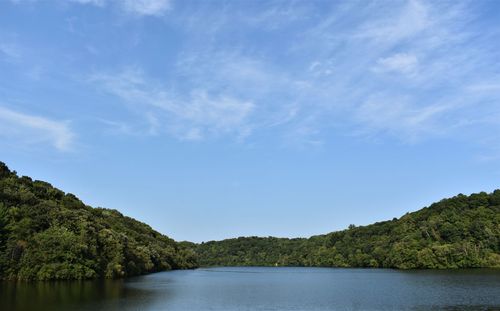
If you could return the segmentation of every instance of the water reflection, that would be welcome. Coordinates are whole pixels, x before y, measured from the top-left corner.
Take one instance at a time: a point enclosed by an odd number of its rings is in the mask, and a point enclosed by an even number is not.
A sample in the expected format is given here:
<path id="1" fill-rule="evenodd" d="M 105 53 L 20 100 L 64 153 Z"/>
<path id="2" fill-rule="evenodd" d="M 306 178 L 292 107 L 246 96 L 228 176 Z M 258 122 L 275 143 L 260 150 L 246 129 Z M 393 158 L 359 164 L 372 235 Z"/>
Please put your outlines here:
<path id="1" fill-rule="evenodd" d="M 21 311 L 42 310 L 118 310 L 127 305 L 131 307 L 135 304 L 147 301 L 153 296 L 151 292 L 144 289 L 132 288 L 128 287 L 123 280 L 102 280 L 104 281 L 44 282 L 25 283 L 19 282 L 5 282 L 0 285 L 0 302 L 1 310 L 19 310 Z"/>
<path id="2" fill-rule="evenodd" d="M 0 283 L 0 310 L 75 310 L 79 311 L 114 310 L 382 310 L 426 310 L 431 309 L 454 310 L 500 310 L 500 270 L 420 271 L 402 271 L 378 269 L 277 268 L 214 268 L 160 273 L 123 280 L 71 282 Z"/>

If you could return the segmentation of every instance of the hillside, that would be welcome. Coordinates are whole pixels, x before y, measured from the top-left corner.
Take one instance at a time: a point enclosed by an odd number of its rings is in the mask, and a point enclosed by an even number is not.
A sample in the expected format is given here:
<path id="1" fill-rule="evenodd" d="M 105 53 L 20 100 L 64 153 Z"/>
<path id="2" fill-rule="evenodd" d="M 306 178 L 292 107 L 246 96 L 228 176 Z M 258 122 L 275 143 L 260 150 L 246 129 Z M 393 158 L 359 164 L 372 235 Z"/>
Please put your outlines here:
<path id="1" fill-rule="evenodd" d="M 213 241 L 200 244 L 197 249 L 200 266 L 313 266 L 336 267 L 377 267 L 407 269 L 422 268 L 449 268 L 500 267 L 500 189 L 488 194 L 483 192 L 468 196 L 460 195 L 433 204 L 416 212 L 406 214 L 400 218 L 359 227 L 351 225 L 348 229 L 323 235 L 294 239 L 279 238 L 243 237 L 219 241 Z"/>
<path id="2" fill-rule="evenodd" d="M 0 162 L 0 278 L 7 279 L 36 280 L 67 279 L 110 278 L 129 276 L 164 270 L 192 268 L 196 266 L 195 254 L 173 240 L 155 231 L 145 224 L 123 215 L 117 211 L 100 208 L 93 208 L 84 204 L 73 195 L 57 189 L 42 181 L 34 181 L 28 177 L 18 177 L 16 173 L 9 170 L 4 163 Z"/>
<path id="3" fill-rule="evenodd" d="M 489 267 L 500 268 L 500 189 L 488 194 L 483 192 L 467 196 L 461 195 L 435 203 L 416 212 L 408 213 L 400 218 L 359 227 L 352 225 L 347 230 L 306 238 L 243 237 L 197 244 L 186 242 L 177 242 L 155 231 L 147 225 L 112 210 L 87 206 L 73 195 L 57 189 L 42 181 L 34 181 L 27 176 L 19 177 L 15 171 L 10 171 L 4 163 L 0 162 L 0 279 L 33 280 L 115 278 L 173 269 L 186 269 L 201 266 L 310 266 L 337 267 L 377 267 L 407 269 L 424 268 L 458 268 Z"/>

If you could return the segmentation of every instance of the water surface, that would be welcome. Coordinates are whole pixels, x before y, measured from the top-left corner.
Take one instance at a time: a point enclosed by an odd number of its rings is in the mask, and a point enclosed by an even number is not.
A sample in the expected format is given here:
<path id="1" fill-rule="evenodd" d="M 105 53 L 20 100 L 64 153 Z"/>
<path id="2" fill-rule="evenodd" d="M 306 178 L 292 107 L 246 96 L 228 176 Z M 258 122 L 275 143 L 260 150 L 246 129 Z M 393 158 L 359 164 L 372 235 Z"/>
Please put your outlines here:
<path id="1" fill-rule="evenodd" d="M 165 272 L 123 280 L 74 282 L 0 283 L 0 310 L 74 310 L 78 311 L 139 310 L 276 310 L 427 310 L 431 309 L 454 310 L 500 310 L 500 270 L 446 270 L 403 271 L 384 269 L 281 268 L 241 267 L 227 267 Z"/>

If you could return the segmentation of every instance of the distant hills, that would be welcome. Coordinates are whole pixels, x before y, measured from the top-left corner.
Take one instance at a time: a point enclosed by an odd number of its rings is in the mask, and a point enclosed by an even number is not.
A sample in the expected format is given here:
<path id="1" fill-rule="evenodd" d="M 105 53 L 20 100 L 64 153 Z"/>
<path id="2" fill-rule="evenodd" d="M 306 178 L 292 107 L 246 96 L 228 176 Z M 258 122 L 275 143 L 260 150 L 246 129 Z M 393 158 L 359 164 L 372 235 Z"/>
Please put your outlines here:
<path id="1" fill-rule="evenodd" d="M 412 269 L 431 269 L 491 267 L 500 268 L 500 189 L 488 194 L 483 192 L 468 196 L 460 195 L 433 204 L 416 212 L 408 213 L 400 218 L 359 227 L 351 225 L 348 229 L 323 235 L 297 239 L 277 238 L 245 237 L 202 243 L 197 248 L 199 264 L 205 266 L 309 266 L 336 267 L 366 267 Z"/>
<path id="2" fill-rule="evenodd" d="M 27 176 L 20 177 L 0 161 L 0 279 L 23 280 L 42 280 L 108 278 L 124 277 L 165 270 L 194 268 L 200 266 L 313 266 L 336 267 L 379 267 L 404 269 L 427 268 L 433 269 L 487 267 L 500 268 L 500 189 L 488 194 L 484 192 L 467 196 L 461 195 L 435 203 L 416 212 L 406 214 L 401 218 L 360 227 L 352 226 L 345 230 L 324 235 L 296 239 L 276 238 L 246 237 L 196 244 L 188 242 L 176 242 L 145 224 L 123 215 L 117 211 L 87 206 L 73 195 L 57 189 L 42 181 L 34 181 Z"/>
<path id="3" fill-rule="evenodd" d="M 164 270 L 192 268 L 197 266 L 195 254 L 192 250 L 183 247 L 173 240 L 155 231 L 145 224 L 123 215 L 117 211 L 100 208 L 93 208 L 84 204 L 72 194 L 65 193 L 42 181 L 34 181 L 28 177 L 19 177 L 0 161 L 0 277 L 4 279 L 38 280 L 69 279 L 112 278 L 129 276 Z"/>

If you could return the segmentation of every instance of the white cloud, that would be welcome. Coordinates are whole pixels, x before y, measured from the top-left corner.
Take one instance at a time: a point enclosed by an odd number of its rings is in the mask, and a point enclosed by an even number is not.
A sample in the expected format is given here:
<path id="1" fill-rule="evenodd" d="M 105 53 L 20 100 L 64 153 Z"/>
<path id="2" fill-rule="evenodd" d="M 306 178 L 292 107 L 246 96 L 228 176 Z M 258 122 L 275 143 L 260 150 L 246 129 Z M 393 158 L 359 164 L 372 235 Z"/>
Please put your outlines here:
<path id="1" fill-rule="evenodd" d="M 184 132 L 180 138 L 184 140 L 195 141 L 203 139 L 203 135 L 200 129 L 198 128 L 192 128 Z"/>
<path id="2" fill-rule="evenodd" d="M 323 141 L 322 132 L 333 126 L 352 128 L 349 123 L 355 124 L 364 132 L 394 135 L 405 141 L 439 135 L 464 122 L 458 111 L 464 107 L 457 104 L 465 91 L 461 83 L 470 78 L 469 71 L 481 65 L 477 46 L 473 50 L 465 46 L 467 35 L 460 31 L 468 19 L 460 6 L 411 0 L 407 2 L 362 8 L 354 4 L 342 5 L 341 10 L 326 14 L 318 25 L 313 14 L 309 16 L 311 23 L 301 32 L 280 41 L 281 58 L 277 59 L 266 52 L 268 48 L 276 49 L 275 45 L 267 45 L 236 48 L 221 41 L 239 17 L 239 11 L 232 8 L 214 12 L 197 11 L 197 17 L 207 15 L 205 19 L 177 18 L 179 25 L 189 24 L 187 39 L 178 58 L 173 76 L 182 83 L 171 81 L 162 86 L 137 74 L 122 75 L 107 88 L 122 98 L 133 98 L 137 102 L 146 102 L 176 116 L 174 134 L 185 139 L 201 139 L 212 129 L 222 132 L 237 128 L 239 133 L 272 128 L 288 137 L 296 136 L 298 141 Z M 279 27 L 302 25 L 305 20 L 293 18 L 282 22 Z M 369 72 L 403 74 L 413 79 L 391 79 L 391 75 L 374 75 Z M 204 29 L 210 29 L 210 38 L 200 37 L 196 33 L 204 33 Z M 274 32 L 274 27 L 264 27 L 262 31 Z M 469 98 L 470 106 L 478 100 Z M 231 111 L 235 106 L 241 114 Z M 304 8 L 304 12 L 312 12 L 311 8 Z M 360 11 L 363 18 L 355 19 Z M 461 81 L 459 86 L 451 77 Z"/>
<path id="3" fill-rule="evenodd" d="M 67 121 L 57 121 L 42 117 L 21 113 L 4 107 L 0 107 L 0 136 L 10 139 L 20 140 L 28 144 L 35 143 L 48 143 L 60 151 L 68 151 L 72 144 L 74 136 Z"/>
<path id="4" fill-rule="evenodd" d="M 257 27 L 261 30 L 263 28 L 270 31 L 274 31 L 285 27 L 296 22 L 309 18 L 311 14 L 310 8 L 304 3 L 291 1 L 281 2 L 275 2 L 269 1 L 268 8 L 256 14 L 250 14 L 243 10 L 242 14 L 238 15 L 238 19 L 249 24 L 251 26 Z"/>
<path id="5" fill-rule="evenodd" d="M 302 95 L 312 99 L 311 94 L 305 94 L 308 84 L 298 78 L 305 77 L 294 77 L 268 61 L 257 56 L 236 50 L 228 51 L 222 49 L 216 50 L 201 51 L 195 50 L 188 52 L 180 58 L 176 65 L 176 77 L 184 82 L 206 91 L 210 94 L 225 94 L 233 98 L 241 98 L 250 99 L 253 105 L 252 114 L 252 128 L 256 129 L 273 127 L 278 124 L 283 126 L 292 121 L 298 109 L 298 105 L 302 103 Z M 327 74 L 322 71 L 317 74 Z"/>
<path id="6" fill-rule="evenodd" d="M 356 120 L 361 123 L 362 132 L 365 130 L 380 132 L 388 132 L 398 136 L 402 136 L 408 141 L 412 142 L 421 138 L 425 135 L 439 135 L 444 131 L 443 124 L 438 124 L 439 117 L 444 113 L 454 108 L 454 105 L 450 103 L 434 103 L 427 106 L 417 105 L 411 102 L 410 98 L 403 96 L 402 97 L 388 96 L 384 94 L 370 96 L 370 97 L 356 109 Z"/>
<path id="7" fill-rule="evenodd" d="M 261 130 L 313 143 L 325 141 L 324 133 L 332 128 L 380 135 L 390 134 L 406 141 L 422 138 L 431 138 L 469 123 L 471 115 L 466 112 L 476 104 L 493 102 L 498 83 L 478 74 L 488 72 L 494 58 L 484 54 L 484 50 L 492 50 L 491 43 L 485 43 L 483 33 L 478 33 L 464 4 L 412 0 L 386 3 L 377 2 L 371 3 L 353 2 L 320 6 L 300 2 L 284 5 L 273 3 L 263 9 L 230 2 L 220 7 L 184 4 L 168 19 L 169 27 L 182 33 L 182 44 L 174 44 L 175 53 L 169 72 L 151 78 L 137 67 L 150 68 L 154 60 L 138 59 L 136 69 L 115 70 L 93 75 L 91 80 L 108 93 L 117 97 L 142 118 L 127 122 L 119 121 L 107 124 L 118 132 L 157 135 L 167 132 L 179 139 L 198 140 L 220 135 L 245 136 Z M 139 1 L 81 0 L 93 5 L 118 6 L 128 12 L 143 15 L 159 15 L 169 10 L 171 1 Z M 473 92 L 481 91 L 481 97 L 469 96 Z M 473 120 L 482 120 L 478 109 Z M 243 13 L 251 17 L 241 20 Z M 400 73 L 411 79 L 402 79 Z M 260 36 L 255 37 L 257 28 Z"/>
<path id="8" fill-rule="evenodd" d="M 70 1 L 82 4 L 89 4 L 98 6 L 102 7 L 106 4 L 106 0 L 70 0 Z"/>
<path id="9" fill-rule="evenodd" d="M 17 46 L 13 44 L 2 42 L 0 42 L 0 56 L 4 55 L 3 56 L 8 59 L 17 59 L 21 57 L 21 52 L 18 46 Z"/>
<path id="10" fill-rule="evenodd" d="M 15 36 L 9 33 L 0 32 L 0 61 L 5 61 L 11 63 L 17 63 L 22 60 L 24 52 L 20 45 L 18 44 Z"/>
<path id="11" fill-rule="evenodd" d="M 190 103 L 189 109 L 175 113 L 194 125 L 188 128 L 181 127 L 183 136 L 201 140 L 208 128 L 194 115 L 203 115 L 212 128 L 224 128 L 216 124 L 203 107 L 212 109 L 218 117 L 225 114 L 211 104 L 214 99 L 219 104 L 224 96 L 253 104 L 230 128 L 250 128 L 252 132 L 271 128 L 288 138 L 294 136 L 299 143 L 324 141 L 323 133 L 333 127 L 362 132 L 368 135 L 391 135 L 408 142 L 459 132 L 471 116 L 467 111 L 487 97 L 463 96 L 470 91 L 488 91 L 490 98 L 496 89 L 496 83 L 478 85 L 475 81 L 477 72 L 486 72 L 491 66 L 491 57 L 484 57 L 482 44 L 469 45 L 470 38 L 482 36 L 470 27 L 470 12 L 464 9 L 464 4 L 411 0 L 403 2 L 379 3 L 366 5 L 354 2 L 335 6 L 335 10 L 319 12 L 297 18 L 291 5 L 277 28 L 290 27 L 295 31 L 287 31 L 277 39 L 280 58 L 275 58 L 276 44 L 261 42 L 257 45 L 243 41 L 236 47 L 220 40 L 234 33 L 233 25 L 239 21 L 239 10 L 229 6 L 213 13 L 202 10 L 196 12 L 198 19 L 188 18 L 188 33 L 173 74 L 183 84 L 170 83 L 168 88 L 148 81 L 148 88 L 157 94 L 149 102 L 174 110 L 180 96 L 176 92 L 182 89 L 190 95 L 183 96 L 183 100 Z M 142 92 L 143 88 L 124 88 L 121 92 L 138 97 L 151 97 Z M 276 27 L 263 25 L 261 31 L 271 38 Z M 300 10 L 310 13 L 316 10 L 313 5 Z M 177 22 L 182 28 L 187 19 L 177 18 Z M 243 22 L 237 32 L 245 35 Z M 273 9 L 266 12 L 272 17 L 278 12 Z M 205 38 L 205 29 L 210 29 L 210 38 Z M 403 79 L 393 73 L 404 75 L 412 79 Z M 379 76 L 374 73 L 389 73 Z M 190 109 L 198 113 L 189 114 Z M 475 114 L 475 120 L 482 120 Z"/>
<path id="12" fill-rule="evenodd" d="M 387 57 L 378 59 L 377 64 L 374 68 L 374 71 L 381 72 L 397 72 L 405 74 L 410 74 L 414 73 L 418 65 L 418 60 L 416 56 L 412 54 L 406 53 L 398 53 Z"/>
<path id="13" fill-rule="evenodd" d="M 101 8 L 107 7 L 113 5 L 118 7 L 125 12 L 140 16 L 161 16 L 171 9 L 171 0 L 68 0 L 71 2 L 83 5 L 92 5 Z M 25 2 L 28 3 L 33 3 L 41 0 L 9 0 L 16 4 Z M 62 3 L 66 1 L 61 0 Z"/>
<path id="14" fill-rule="evenodd" d="M 309 71 L 318 76 L 328 76 L 335 72 L 334 71 L 333 65 L 334 61 L 332 60 L 329 60 L 325 61 L 314 61 L 309 65 L 308 70 Z"/>
<path id="15" fill-rule="evenodd" d="M 356 36 L 362 39 L 370 39 L 382 43 L 394 42 L 410 38 L 427 29 L 433 25 L 433 21 L 430 16 L 428 5 L 422 1 L 410 0 L 402 9 L 393 13 L 393 3 L 389 2 L 388 5 L 392 8 L 384 8 L 380 10 L 384 13 L 377 19 L 370 19 L 359 28 Z M 372 15 L 376 16 L 380 11 L 374 11 Z M 388 11 L 388 15 L 383 11 Z"/>
<path id="16" fill-rule="evenodd" d="M 122 0 L 122 5 L 125 10 L 132 13 L 145 16 L 149 15 L 154 16 L 158 16 L 162 15 L 171 8 L 170 0 Z"/>
<path id="17" fill-rule="evenodd" d="M 500 92 L 500 81 L 488 81 L 484 82 L 481 82 L 471 85 L 467 87 L 467 90 L 475 92 Z"/>
<path id="18" fill-rule="evenodd" d="M 218 128 L 227 129 L 241 124 L 254 108 L 254 104 L 248 101 L 241 101 L 225 95 L 215 96 L 217 97 L 211 96 L 204 91 L 196 91 L 191 94 L 190 102 L 184 104 L 184 105 L 176 107 L 177 113 L 187 119 L 200 124 L 212 125 Z"/>
<path id="19" fill-rule="evenodd" d="M 208 136 L 229 133 L 235 133 L 240 136 L 247 134 L 251 126 L 247 121 L 256 106 L 250 101 L 242 100 L 226 94 L 212 94 L 204 90 L 194 90 L 187 96 L 181 96 L 173 92 L 168 92 L 166 87 L 161 87 L 153 80 L 146 78 L 139 69 L 129 69 L 117 74 L 96 74 L 91 77 L 90 81 L 100 84 L 104 90 L 120 98 L 138 112 L 144 113 L 145 108 L 147 112 L 145 116 L 149 121 L 152 131 L 157 132 L 162 126 L 178 138 L 189 140 L 199 140 Z"/>

